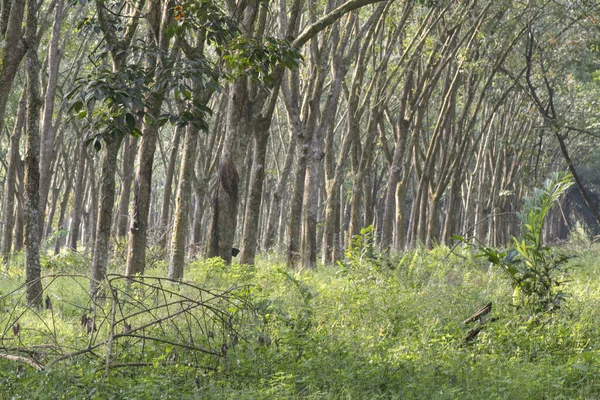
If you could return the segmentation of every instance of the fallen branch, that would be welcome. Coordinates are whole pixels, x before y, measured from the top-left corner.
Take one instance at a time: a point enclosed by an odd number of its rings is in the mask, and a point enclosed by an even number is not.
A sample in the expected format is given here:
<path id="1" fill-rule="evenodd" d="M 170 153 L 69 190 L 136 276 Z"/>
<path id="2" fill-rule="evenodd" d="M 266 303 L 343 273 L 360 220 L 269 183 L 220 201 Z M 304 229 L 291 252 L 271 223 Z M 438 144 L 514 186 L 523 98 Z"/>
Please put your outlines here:
<path id="1" fill-rule="evenodd" d="M 14 355 L 0 353 L 0 358 L 8 359 L 9 360 L 24 363 L 36 369 L 36 370 L 41 371 L 45 369 L 45 367 L 34 360 L 26 357 Z"/>

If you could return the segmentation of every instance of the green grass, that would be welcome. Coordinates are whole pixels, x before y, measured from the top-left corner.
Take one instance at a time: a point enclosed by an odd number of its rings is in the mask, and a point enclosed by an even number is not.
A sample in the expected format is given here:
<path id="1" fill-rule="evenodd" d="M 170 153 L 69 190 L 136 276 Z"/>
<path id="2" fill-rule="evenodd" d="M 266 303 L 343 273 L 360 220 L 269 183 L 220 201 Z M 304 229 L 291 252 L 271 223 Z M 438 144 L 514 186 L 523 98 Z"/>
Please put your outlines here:
<path id="1" fill-rule="evenodd" d="M 482 259 L 473 259 L 468 253 L 450 254 L 446 248 L 406 253 L 387 262 L 377 259 L 355 260 L 345 265 L 321 267 L 314 271 L 287 271 L 283 263 L 274 256 L 266 256 L 254 267 L 234 265 L 228 267 L 215 260 L 193 261 L 186 269 L 186 279 L 208 289 L 217 290 L 245 284 L 244 298 L 250 305 L 234 323 L 243 340 L 231 347 L 224 358 L 218 360 L 215 371 L 198 367 L 193 352 L 182 349 L 173 357 L 171 348 L 162 344 L 148 344 L 143 355 L 137 346 L 121 354 L 124 362 L 138 361 L 142 356 L 153 362 L 153 366 L 117 368 L 104 378 L 104 348 L 99 348 L 97 357 L 87 355 L 60 362 L 48 370 L 39 372 L 18 362 L 0 359 L 0 399 L 203 399 L 305 399 L 541 399 L 600 398 L 600 331 L 600 271 L 598 263 L 600 248 L 587 246 L 564 249 L 578 254 L 570 270 L 572 281 L 565 288 L 570 295 L 564 307 L 550 315 L 531 317 L 513 309 L 511 296 L 512 288 L 508 279 Z M 68 304 L 55 302 L 53 320 L 61 340 L 76 343 L 86 338 L 76 327 L 78 315 Z M 463 342 L 468 329 L 461 324 L 463 320 L 489 301 L 493 302 L 492 316 L 499 319 L 487 324 L 471 345 Z M 47 263 L 46 273 L 85 271 L 86 259 L 66 255 Z M 85 297 L 70 279 L 55 282 L 48 290 L 71 303 L 85 302 Z M 2 278 L 0 289 L 4 295 L 18 286 L 23 274 L 13 268 L 10 278 Z M 0 322 L 11 309 L 21 307 L 12 295 L 1 303 Z M 157 261 L 147 275 L 166 276 L 166 266 Z M 162 333 L 166 338 L 177 333 L 166 329 Z"/>

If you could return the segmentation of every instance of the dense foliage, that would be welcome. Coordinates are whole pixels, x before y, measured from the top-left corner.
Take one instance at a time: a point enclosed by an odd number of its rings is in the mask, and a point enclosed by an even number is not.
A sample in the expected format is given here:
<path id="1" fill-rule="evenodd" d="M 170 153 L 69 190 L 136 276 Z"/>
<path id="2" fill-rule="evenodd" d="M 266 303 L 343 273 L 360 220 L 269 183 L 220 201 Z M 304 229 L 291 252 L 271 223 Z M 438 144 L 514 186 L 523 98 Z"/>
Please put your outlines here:
<path id="1" fill-rule="evenodd" d="M 132 365 L 113 369 L 105 376 L 105 350 L 69 358 L 40 371 L 21 363 L 1 359 L 0 377 L 4 398 L 40 399 L 49 398 L 135 399 L 218 398 L 465 398 L 593 398 L 600 395 L 600 384 L 597 379 L 600 345 L 597 326 L 600 292 L 598 271 L 595 261 L 600 250 L 596 245 L 577 247 L 568 246 L 561 250 L 579 253 L 567 290 L 570 295 L 568 305 L 551 314 L 531 318 L 529 313 L 513 308 L 511 283 L 499 269 L 489 267 L 486 261 L 467 252 L 443 248 L 407 252 L 383 268 L 367 258 L 350 268 L 328 267 L 315 271 L 287 272 L 278 258 L 263 258 L 255 267 L 235 265 L 228 267 L 214 260 L 192 262 L 186 272 L 189 282 L 216 291 L 248 285 L 245 297 L 254 313 L 240 332 L 240 339 L 212 369 L 197 364 L 202 357 L 187 348 L 148 341 L 141 355 L 139 344 L 130 337 L 130 352 L 119 353 L 119 363 L 139 361 L 142 356 L 150 365 Z M 74 280 L 65 280 L 50 286 L 54 309 L 39 312 L 48 324 L 54 324 L 57 339 L 66 344 L 87 336 L 80 326 L 80 315 L 69 306 L 81 300 Z M 3 279 L 2 318 L 3 343 L 35 341 L 37 330 L 22 320 L 20 336 L 14 336 L 10 328 L 6 308 L 13 296 L 6 296 L 19 281 Z M 462 320 L 488 301 L 493 303 L 492 315 L 496 320 L 487 324 L 473 342 L 465 344 L 466 329 Z M 47 268 L 53 272 L 74 272 L 73 265 L 84 267 L 85 260 L 70 256 L 46 260 Z M 163 332 L 163 338 L 173 342 L 178 340 L 177 330 L 170 329 Z M 158 274 L 166 266 L 159 262 L 148 275 Z M 110 272 L 123 271 L 117 265 Z"/>

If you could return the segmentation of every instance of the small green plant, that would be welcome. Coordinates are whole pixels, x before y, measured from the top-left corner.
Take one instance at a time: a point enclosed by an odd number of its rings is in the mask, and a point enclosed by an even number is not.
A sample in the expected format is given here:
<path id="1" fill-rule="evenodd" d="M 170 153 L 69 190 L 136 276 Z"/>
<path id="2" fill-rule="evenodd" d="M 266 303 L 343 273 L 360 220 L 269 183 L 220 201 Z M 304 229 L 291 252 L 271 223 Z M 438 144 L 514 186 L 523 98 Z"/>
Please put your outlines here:
<path id="1" fill-rule="evenodd" d="M 513 237 L 514 248 L 502 251 L 486 246 L 478 246 L 478 257 L 485 257 L 493 264 L 505 271 L 512 281 L 514 286 L 513 299 L 516 306 L 529 308 L 533 313 L 550 311 L 555 308 L 559 307 L 565 298 L 564 287 L 567 261 L 574 256 L 560 254 L 543 243 L 543 227 L 544 221 L 549 212 L 562 196 L 572 185 L 572 176 L 568 174 L 562 174 L 556 173 L 549 179 L 545 181 L 542 188 L 536 188 L 531 196 L 525 199 L 524 213 L 518 215 L 523 225 L 524 233 L 521 239 Z"/>
<path id="2" fill-rule="evenodd" d="M 390 260 L 386 255 L 378 251 L 375 244 L 375 231 L 372 224 L 360 230 L 359 234 L 353 236 L 350 244 L 345 253 L 345 259 L 337 263 L 341 266 L 343 271 L 347 271 L 351 269 L 359 269 L 363 266 L 366 265 L 379 271 L 384 267 L 392 268 Z"/>

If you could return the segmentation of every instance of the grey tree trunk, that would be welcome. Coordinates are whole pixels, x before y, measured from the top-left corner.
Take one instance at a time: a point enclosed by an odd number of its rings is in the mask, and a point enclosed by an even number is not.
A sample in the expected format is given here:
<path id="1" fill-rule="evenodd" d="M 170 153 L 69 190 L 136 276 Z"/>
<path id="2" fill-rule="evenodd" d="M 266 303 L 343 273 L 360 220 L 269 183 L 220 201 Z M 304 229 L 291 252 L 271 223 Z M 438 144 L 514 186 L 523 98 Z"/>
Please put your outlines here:
<path id="1" fill-rule="evenodd" d="M 110 133 L 103 137 L 104 147 L 104 157 L 100 182 L 100 200 L 98 208 L 98 212 L 91 273 L 92 279 L 90 282 L 90 291 L 93 297 L 97 295 L 98 287 L 103 281 L 106 275 L 109 253 L 109 244 L 114 203 L 115 199 L 115 179 L 118 155 L 122 140 L 122 136 L 113 137 Z"/>
<path id="2" fill-rule="evenodd" d="M 131 276 L 137 274 L 143 274 L 145 269 L 146 246 L 148 227 L 148 220 L 151 198 L 151 189 L 154 155 L 156 147 L 156 142 L 158 138 L 158 125 L 155 123 L 145 127 L 138 155 L 138 164 L 134 187 L 134 198 L 129 236 L 128 253 L 126 267 L 126 275 Z M 160 108 L 162 104 L 162 96 L 157 95 L 152 102 L 153 103 L 147 111 L 148 114 L 156 116 L 160 114 Z"/>
<path id="3" fill-rule="evenodd" d="M 26 297 L 28 305 L 40 306 L 42 302 L 41 270 L 38 233 L 39 209 L 39 181 L 40 177 L 39 168 L 40 137 L 39 126 L 41 103 L 39 87 L 39 61 L 37 55 L 38 42 L 36 37 L 37 33 L 37 2 L 33 0 L 27 0 L 26 27 L 26 35 L 29 46 L 25 61 L 27 85 L 26 103 L 27 101 L 26 122 L 25 173 L 24 179 L 25 191 L 25 236 L 26 282 L 27 286 Z"/>
<path id="4" fill-rule="evenodd" d="M 126 275 L 131 276 L 137 274 L 143 274 L 145 269 L 146 248 L 152 190 L 153 164 L 159 130 L 157 122 L 144 125 L 143 136 L 138 154 L 138 163 L 134 187 L 134 196 L 126 266 Z M 157 46 L 160 50 L 159 54 L 148 53 L 146 67 L 158 75 L 166 65 L 164 55 L 169 49 L 169 39 L 165 33 L 167 24 L 169 23 L 169 4 L 156 0 L 148 0 L 147 5 L 147 14 L 148 26 L 146 34 L 146 43 L 150 46 Z M 152 93 L 147 100 L 146 113 L 156 120 L 161 113 L 161 109 L 164 99 L 166 87 Z"/>
<path id="5" fill-rule="evenodd" d="M 72 250 L 77 251 L 77 244 L 79 237 L 80 228 L 83 205 L 85 183 L 84 180 L 86 165 L 86 149 L 84 143 L 80 142 L 78 146 L 78 158 L 76 170 L 73 204 L 71 216 L 71 222 L 68 247 Z"/>
<path id="6" fill-rule="evenodd" d="M 273 247 L 275 237 L 277 233 L 277 224 L 280 218 L 281 212 L 281 204 L 283 195 L 286 188 L 292 170 L 296 143 L 295 137 L 291 136 L 286 155 L 284 167 L 281 173 L 280 179 L 272 196 L 272 200 L 268 219 L 266 232 L 264 238 L 263 247 L 266 252 Z"/>
<path id="7" fill-rule="evenodd" d="M 245 216 L 245 223 L 242 238 L 242 248 L 240 258 L 240 264 L 254 264 L 258 242 L 258 229 L 266 162 L 266 152 L 269 135 L 268 132 L 270 123 L 270 119 L 255 127 L 254 140 L 254 156 L 249 186 L 249 194 L 246 207 Z"/>
<path id="8" fill-rule="evenodd" d="M 24 32 L 22 28 L 26 1 L 22 0 L 11 0 L 9 12 L 6 21 L 5 31 L 1 32 L 2 36 L 0 42 L 0 133 L 4 127 L 4 120 L 6 108 L 14 79 L 18 71 L 19 66 L 28 49 L 22 36 Z M 36 43 L 29 43 L 30 47 Z M 35 38 L 30 37 L 31 41 Z"/>
<path id="9" fill-rule="evenodd" d="M 57 230 L 61 233 L 56 239 L 54 254 L 57 255 L 62 247 L 64 242 L 64 234 L 60 231 L 65 231 L 64 220 L 68 203 L 69 198 L 72 191 L 72 185 L 75 172 L 67 168 L 65 172 L 67 174 L 65 188 L 63 194 L 62 200 L 60 206 L 60 210 L 58 219 L 57 224 Z M 67 154 L 63 150 L 63 157 L 65 161 L 65 165 L 68 165 L 69 160 Z M 76 153 L 74 156 L 73 163 L 77 163 L 78 154 Z"/>
<path id="10" fill-rule="evenodd" d="M 23 249 L 24 233 L 24 209 L 25 205 L 24 198 L 24 162 L 19 158 L 16 166 L 17 171 L 16 171 L 18 180 L 17 183 L 17 190 L 16 194 L 17 202 L 15 205 L 16 209 L 16 213 L 14 233 L 13 244 L 13 251 L 18 252 Z"/>
<path id="11" fill-rule="evenodd" d="M 139 139 L 131 136 L 125 137 L 125 143 L 123 147 L 123 155 L 122 172 L 121 187 L 117 212 L 116 236 L 121 237 L 127 236 L 127 231 L 129 224 L 129 213 L 128 213 L 131 194 L 131 186 L 133 182 L 134 174 L 135 153 L 136 155 Z"/>
<path id="12" fill-rule="evenodd" d="M 185 128 L 177 127 L 173 141 L 167 169 L 165 175 L 164 193 L 163 195 L 161 207 L 158 245 L 162 248 L 166 248 L 169 237 L 168 232 L 170 231 L 169 227 L 170 215 L 171 196 L 176 163 L 179 150 L 179 144 L 183 129 Z M 182 165 L 180 169 L 184 169 Z M 195 155 L 195 148 L 193 152 Z"/>
<path id="13" fill-rule="evenodd" d="M 40 188 L 39 192 L 40 204 L 39 237 L 43 238 L 45 212 L 50 186 L 51 177 L 53 173 L 51 166 L 56 155 L 55 143 L 54 142 L 56 128 L 52 122 L 54 110 L 60 63 L 62 57 L 59 50 L 59 44 L 60 34 L 64 12 L 64 0 L 58 0 L 52 33 L 48 49 L 48 80 L 45 94 L 41 130 L 40 178 Z"/>
<path id="14" fill-rule="evenodd" d="M 15 199 L 16 187 L 17 169 L 18 165 L 21 161 L 19 155 L 20 140 L 25 122 L 25 91 L 19 102 L 16 121 L 10 139 L 10 146 L 3 199 L 3 211 L 2 220 L 0 225 L 2 232 L 2 246 L 0 250 L 0 257 L 7 268 L 12 244 L 15 216 Z"/>
<path id="15" fill-rule="evenodd" d="M 174 280 L 180 280 L 183 278 L 185 255 L 186 254 L 185 247 L 189 229 L 189 220 L 192 190 L 192 178 L 195 162 L 198 137 L 198 128 L 189 123 L 186 130 L 179 181 L 176 200 L 175 218 L 172 237 L 168 277 Z"/>

